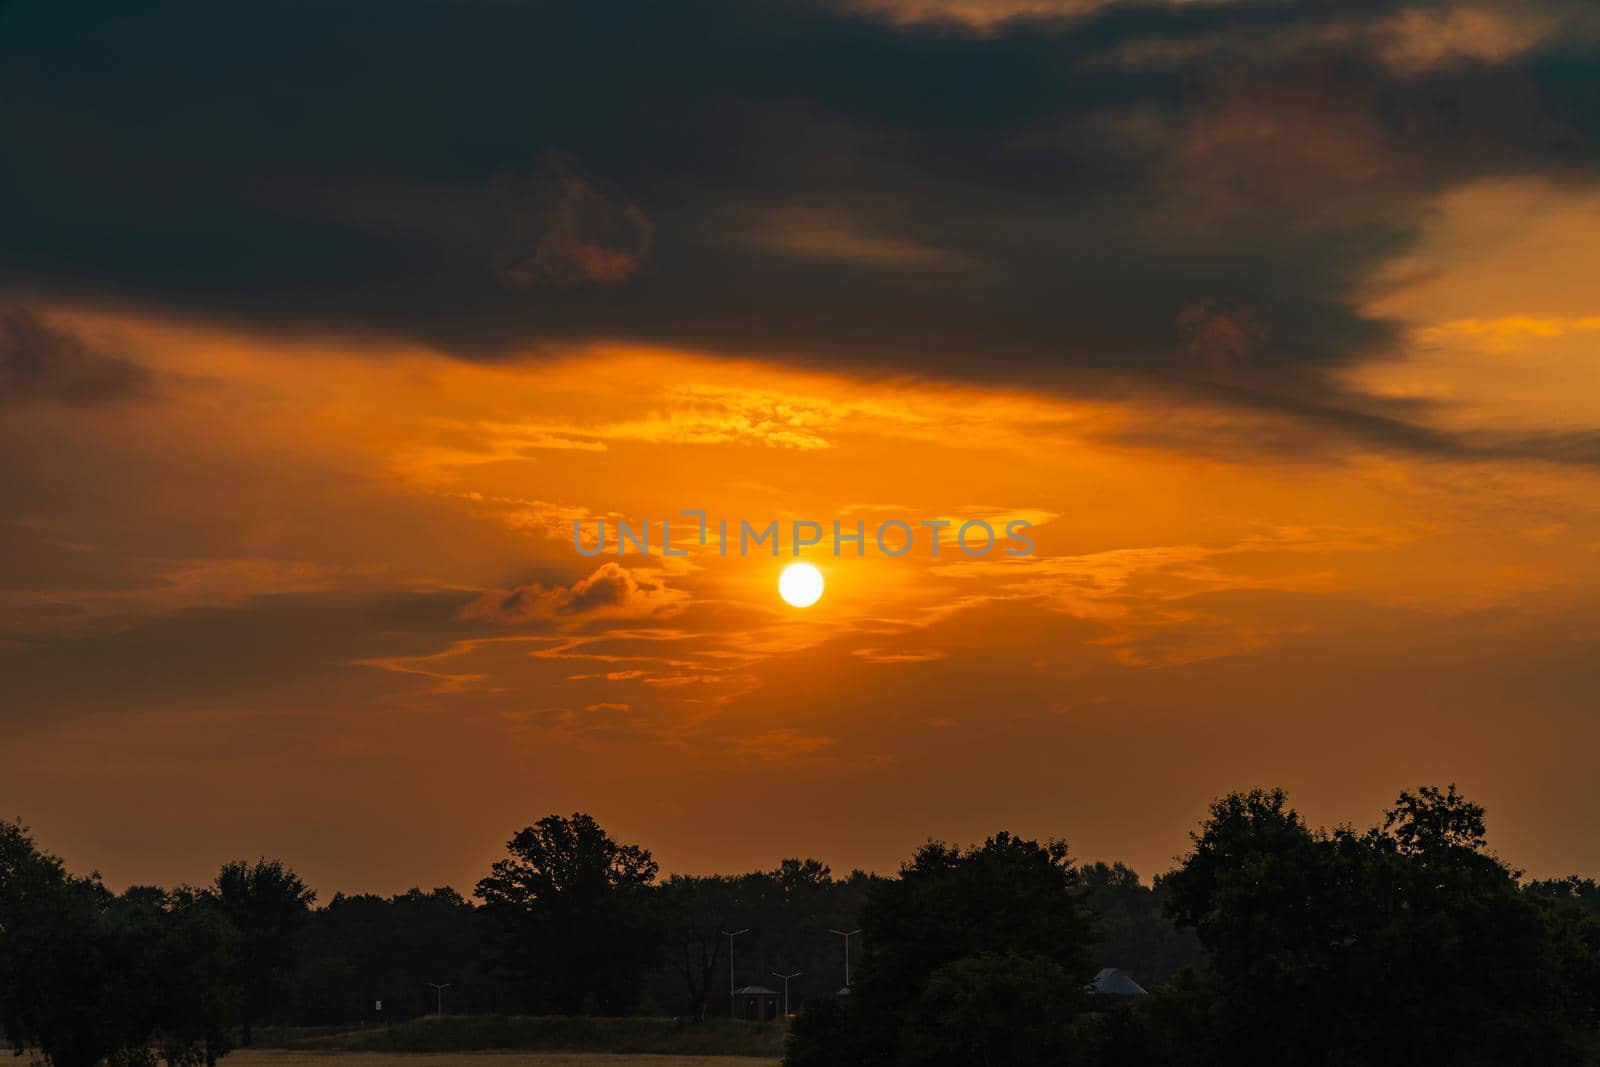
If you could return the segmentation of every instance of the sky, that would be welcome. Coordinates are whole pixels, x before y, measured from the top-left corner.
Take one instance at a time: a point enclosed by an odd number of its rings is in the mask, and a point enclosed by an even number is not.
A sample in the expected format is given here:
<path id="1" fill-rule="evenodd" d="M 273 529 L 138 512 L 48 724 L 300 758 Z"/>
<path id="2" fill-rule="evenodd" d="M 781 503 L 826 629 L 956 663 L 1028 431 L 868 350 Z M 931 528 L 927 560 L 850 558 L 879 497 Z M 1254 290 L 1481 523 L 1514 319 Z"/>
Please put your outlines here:
<path id="1" fill-rule="evenodd" d="M 1401 788 L 1454 782 L 1489 811 L 1491 847 L 1529 875 L 1600 874 L 1600 300 L 1600 16 L 1586 3 L 1417 0 L 638 2 L 118 4 L 11 0 L 0 12 L 0 559 L 0 807 L 76 868 L 113 884 L 203 882 L 227 859 L 277 855 L 326 895 L 476 882 L 520 826 L 581 809 L 676 872 L 743 871 L 797 855 L 887 873 L 929 837 L 966 844 L 999 830 L 1066 838 L 1080 859 L 1125 860 L 1147 877 L 1173 867 L 1210 800 L 1233 789 L 1282 786 L 1313 823 L 1369 825 Z M 776 580 L 795 554 L 722 555 L 692 537 L 694 508 L 733 523 L 866 523 L 869 550 L 802 549 L 827 582 L 814 607 L 786 606 Z M 1029 522 L 1032 553 L 876 552 L 870 534 L 883 520 Z M 616 553 L 617 520 L 653 524 L 652 552 Z M 662 519 L 684 555 L 661 553 Z"/>

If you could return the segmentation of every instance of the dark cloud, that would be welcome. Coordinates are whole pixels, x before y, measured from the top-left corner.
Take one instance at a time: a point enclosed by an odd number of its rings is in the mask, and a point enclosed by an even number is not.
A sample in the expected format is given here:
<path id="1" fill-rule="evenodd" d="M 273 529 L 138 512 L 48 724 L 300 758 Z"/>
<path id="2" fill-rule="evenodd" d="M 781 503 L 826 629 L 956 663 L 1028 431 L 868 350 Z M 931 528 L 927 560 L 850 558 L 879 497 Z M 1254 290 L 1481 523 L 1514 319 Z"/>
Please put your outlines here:
<path id="1" fill-rule="evenodd" d="M 682 608 L 686 596 L 672 589 L 657 573 L 627 568 L 615 562 L 606 562 L 592 573 L 568 586 L 535 583 L 508 590 L 490 590 L 482 594 L 463 609 L 462 618 L 507 623 L 518 623 L 585 620 L 597 618 L 642 618 L 670 612 Z"/>
<path id="2" fill-rule="evenodd" d="M 502 277 L 513 285 L 608 283 L 623 282 L 637 270 L 649 246 L 652 225 L 639 207 L 612 202 L 572 170 L 571 162 L 560 156 L 553 156 L 534 180 L 516 191 L 529 204 L 525 215 L 513 215 L 513 236 L 520 246 L 504 255 L 500 265 Z"/>
<path id="3" fill-rule="evenodd" d="M 1177 317 L 1178 332 L 1189 354 L 1206 365 L 1225 370 L 1249 360 L 1266 340 L 1268 330 L 1247 310 L 1237 311 L 1219 307 L 1211 302 L 1202 302 L 1185 307 Z"/>
<path id="4" fill-rule="evenodd" d="M 427 652 L 450 639 L 470 636 L 470 630 L 456 619 L 463 595 L 456 593 L 326 593 L 260 596 L 229 605 L 193 607 L 117 629 L 74 636 L 37 635 L 0 643 L 0 701 L 7 728 L 62 723 L 95 714 L 156 711 L 187 707 L 280 709 L 286 706 L 332 706 L 343 696 L 354 702 L 403 690 L 403 681 L 373 687 L 374 672 L 360 660 Z"/>
<path id="5" fill-rule="evenodd" d="M 1555 464 L 1600 467 L 1600 430 L 1588 429 L 1446 431 L 1427 425 L 1426 416 L 1437 406 L 1414 400 L 1335 397 L 1333 403 L 1206 384 L 1189 383 L 1188 387 L 1163 392 L 1214 406 L 1219 404 L 1285 417 L 1293 422 L 1280 425 L 1251 421 L 1229 426 L 1186 427 L 1179 422 L 1145 425 L 1113 432 L 1106 439 L 1119 443 L 1245 460 L 1266 453 L 1281 457 L 1329 452 L 1332 443 L 1355 441 L 1367 446 L 1454 461 L 1530 461 Z M 1353 399 L 1359 406 L 1338 402 Z"/>
<path id="6" fill-rule="evenodd" d="M 44 402 L 87 406 L 144 395 L 151 391 L 154 379 L 149 371 L 135 363 L 94 350 L 70 332 L 52 326 L 24 308 L 0 309 L 0 406 Z"/>
<path id="7" fill-rule="evenodd" d="M 1331 371 L 1394 347 L 1394 328 L 1359 311 L 1372 272 L 1411 245 L 1425 205 L 1444 189 L 1487 176 L 1532 174 L 1591 181 L 1598 155 L 1600 51 L 1580 8 L 1551 1 L 1506 11 L 1578 28 L 1504 55 L 1469 46 L 1396 55 L 1395 19 L 1450 15 L 1451 5 L 1423 0 L 1112 5 L 1075 18 L 1022 18 L 980 28 L 954 22 L 893 20 L 844 6 L 732 0 L 364 4 L 255 3 L 220 16 L 211 4 L 12 3 L 0 11 L 0 132 L 10 149 L 0 206 L 0 282 L 23 291 L 152 305 L 274 328 L 330 327 L 420 340 L 470 358 L 603 338 L 919 373 L 1065 384 L 1087 374 L 1199 379 L 1290 405 L 1362 406 L 1333 385 Z"/>

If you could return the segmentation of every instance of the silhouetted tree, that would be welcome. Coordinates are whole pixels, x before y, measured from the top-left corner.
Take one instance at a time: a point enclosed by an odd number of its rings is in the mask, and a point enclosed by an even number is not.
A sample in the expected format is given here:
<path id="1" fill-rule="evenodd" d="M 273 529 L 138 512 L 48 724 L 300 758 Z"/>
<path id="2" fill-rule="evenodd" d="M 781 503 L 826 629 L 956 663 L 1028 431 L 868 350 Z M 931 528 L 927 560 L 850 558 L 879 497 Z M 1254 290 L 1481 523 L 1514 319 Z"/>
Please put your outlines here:
<path id="1" fill-rule="evenodd" d="M 1053 981 L 1030 1000 L 1033 1009 L 1050 1012 L 1050 1035 L 1029 1035 L 1055 1059 L 1085 999 L 1081 988 L 1091 968 L 1092 929 L 1064 842 L 1040 844 L 1001 833 L 969 851 L 930 841 L 901 869 L 899 878 L 872 886 L 862 916 L 862 955 L 851 995 L 838 1004 L 813 1006 L 819 1015 L 796 1027 L 789 1046 L 791 1064 L 894 1064 L 927 1062 L 931 1051 L 916 1038 L 932 1012 L 961 1005 L 960 1040 L 968 1062 L 1003 1062 L 1015 1048 L 997 1036 L 1006 1019 L 992 1013 L 985 1021 L 982 1007 L 1008 995 L 1001 968 L 1010 966 Z"/>
<path id="2" fill-rule="evenodd" d="M 110 931 L 111 955 L 102 961 L 116 993 L 111 1011 L 124 1019 L 126 1043 L 115 1058 L 116 1067 L 135 1067 L 157 1052 L 169 1067 L 212 1064 L 232 1046 L 227 1035 L 237 1011 L 237 991 L 231 976 L 237 934 L 212 900 L 186 887 L 169 893 L 157 887 L 140 886 L 106 902 L 104 922 Z"/>
<path id="3" fill-rule="evenodd" d="M 1530 881 L 1525 887 L 1525 892 L 1535 898 L 1571 904 L 1590 914 L 1600 916 L 1600 885 L 1595 880 L 1574 875 L 1562 878 Z"/>
<path id="4" fill-rule="evenodd" d="M 1557 963 L 1557 982 L 1563 1002 L 1563 1014 L 1592 1035 L 1600 1034 L 1600 885 L 1590 879 L 1571 875 L 1567 878 L 1530 882 L 1524 894 L 1535 903 L 1549 928 L 1552 942 L 1561 949 Z"/>
<path id="5" fill-rule="evenodd" d="M 685 995 L 686 1014 L 697 1021 L 705 1018 L 708 999 L 722 959 L 726 940 L 722 933 L 733 925 L 738 903 L 736 879 L 719 876 L 701 877 L 676 875 L 660 886 L 663 929 L 672 968 L 682 982 Z"/>
<path id="6" fill-rule="evenodd" d="M 238 1013 L 241 992 L 235 981 L 234 962 L 239 945 L 239 933 L 208 894 L 185 886 L 161 897 L 165 934 L 161 954 L 161 981 L 157 991 L 163 1006 L 157 1044 L 168 1067 L 186 1067 L 203 1062 L 209 1066 L 232 1047 L 229 1032 Z"/>
<path id="7" fill-rule="evenodd" d="M 613 841 L 588 814 L 576 813 L 570 818 L 551 815 L 518 832 L 507 845 L 510 858 L 495 862 L 490 875 L 478 883 L 477 895 L 485 901 L 490 934 L 489 958 L 504 971 L 536 983 L 547 1004 L 564 1013 L 591 1010 L 616 1014 L 635 1004 L 647 970 L 659 958 L 661 943 L 650 889 L 659 868 L 646 849 Z"/>
<path id="8" fill-rule="evenodd" d="M 39 852 L 22 826 L 0 825 L 0 1024 L 16 1045 L 35 1047 L 53 1067 L 92 1067 L 106 1060 L 122 1067 L 154 1067 L 154 1049 L 173 1067 L 213 1062 L 228 1049 L 224 1031 L 231 989 L 227 966 L 232 931 L 217 913 L 196 903 L 194 895 L 138 886 L 117 898 L 95 879 L 69 876 L 56 858 Z"/>
<path id="9" fill-rule="evenodd" d="M 122 1046 L 126 1026 L 114 1012 L 97 1009 L 113 1000 L 107 957 L 109 946 L 102 914 L 110 895 L 96 881 L 69 876 L 58 858 L 39 851 L 24 826 L 0 823 L 0 1026 L 17 1047 L 38 1047 L 55 1067 L 90 1067 Z"/>
<path id="10" fill-rule="evenodd" d="M 382 1000 L 385 1020 L 404 1020 L 435 1011 L 436 999 L 426 982 L 450 983 L 445 1010 L 487 1012 L 495 1007 L 494 991 L 482 968 L 482 940 L 476 908 L 453 889 L 442 887 L 426 893 L 417 888 L 387 899 L 376 895 L 336 895 L 327 905 L 313 912 L 302 935 L 296 978 L 296 1019 L 313 1024 L 350 1023 L 370 1017 L 374 1001 Z"/>
<path id="11" fill-rule="evenodd" d="M 1064 1064 L 1072 1061 L 1080 1045 L 1075 1027 L 1080 976 L 1069 974 L 1055 963 L 1037 954 L 992 953 L 960 959 L 933 972 L 910 1014 L 909 1024 L 902 1036 L 898 1062 L 919 1067 L 1005 1067 L 1022 1064 Z"/>
<path id="12" fill-rule="evenodd" d="M 293 1016 L 297 1021 L 352 1022 L 380 995 L 391 1019 L 431 1010 L 424 980 L 450 981 L 456 1011 L 511 1003 L 483 972 L 487 957 L 538 993 L 539 1010 L 622 1012 L 638 1006 L 643 983 L 656 976 L 697 1015 L 727 977 L 724 929 L 744 928 L 737 981 L 760 980 L 768 970 L 806 970 L 805 1006 L 790 1035 L 789 1067 L 1095 1062 L 1174 1067 L 1295 1063 L 1323 1067 L 1410 1063 L 1473 1067 L 1591 1063 L 1600 1021 L 1600 888 L 1578 876 L 1527 883 L 1487 851 L 1484 811 L 1454 790 L 1404 791 L 1373 829 L 1312 830 L 1278 790 L 1233 794 L 1214 803 L 1180 869 L 1147 886 L 1121 864 L 1074 868 L 1063 845 L 1000 835 L 967 850 L 930 842 L 890 880 L 857 873 L 838 880 L 817 860 L 787 859 L 771 870 L 655 883 L 656 864 L 642 847 L 617 844 L 589 816 L 550 817 L 520 832 L 479 888 L 481 909 L 451 890 L 337 898 L 312 913 L 313 894 L 282 863 L 228 864 L 208 891 L 136 887 L 116 896 L 95 877 L 73 877 L 17 824 L 0 824 L 0 1028 L 53 1067 L 197 1067 L 227 1052 L 231 1026 Z M 1082 985 L 1099 962 L 1141 969 L 1152 996 L 1086 1008 Z M 836 930 L 860 927 L 852 995 L 833 996 L 843 976 Z M 292 1002 L 283 996 L 291 972 L 300 990 Z"/>
<path id="13" fill-rule="evenodd" d="M 28 977 L 41 946 L 49 937 L 40 918 L 59 906 L 65 895 L 67 877 L 60 860 L 39 851 L 26 828 L 19 823 L 0 822 L 0 1028 L 15 1041 L 34 1040 L 38 1022 L 33 1018 L 35 987 Z"/>
<path id="14" fill-rule="evenodd" d="M 1387 811 L 1379 833 L 1392 842 L 1397 851 L 1408 856 L 1445 858 L 1453 856 L 1468 862 L 1486 847 L 1485 808 L 1466 800 L 1452 783 L 1444 792 L 1433 786 L 1424 786 L 1414 793 L 1408 790 L 1400 792 L 1394 807 Z"/>
<path id="15" fill-rule="evenodd" d="M 1582 971 L 1569 962 L 1573 944 L 1517 886 L 1514 873 L 1484 851 L 1483 811 L 1451 790 L 1403 792 L 1380 826 L 1362 834 L 1345 827 L 1329 832 L 1309 830 L 1280 791 L 1230 795 L 1214 804 L 1183 867 L 1171 876 L 1173 915 L 1195 928 L 1210 954 L 1213 1003 L 1207 1015 L 1218 1057 L 1227 1062 L 1507 1064 L 1582 1062 L 1565 977 Z"/>
<path id="16" fill-rule="evenodd" d="M 212 896 L 221 912 L 238 933 L 234 958 L 234 975 L 240 991 L 239 1014 L 243 1045 L 251 1045 L 253 1025 L 277 1012 L 288 1000 L 289 980 L 295 961 L 298 933 L 306 922 L 315 895 L 293 871 L 277 860 L 261 859 L 252 864 L 240 860 L 223 865 L 213 885 Z"/>

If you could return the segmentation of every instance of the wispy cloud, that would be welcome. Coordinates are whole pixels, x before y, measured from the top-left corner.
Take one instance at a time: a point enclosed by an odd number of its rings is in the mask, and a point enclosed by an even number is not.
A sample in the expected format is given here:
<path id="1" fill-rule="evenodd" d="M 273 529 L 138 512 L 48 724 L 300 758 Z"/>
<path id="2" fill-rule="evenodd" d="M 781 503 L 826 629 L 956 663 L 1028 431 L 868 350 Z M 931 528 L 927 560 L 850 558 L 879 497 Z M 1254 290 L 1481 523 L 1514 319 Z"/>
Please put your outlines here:
<path id="1" fill-rule="evenodd" d="M 488 590 L 462 609 L 462 618 L 508 624 L 525 624 L 531 622 L 554 622 L 568 624 L 596 619 L 639 619 L 670 614 L 681 609 L 688 595 L 669 586 L 658 573 L 607 562 L 586 577 L 568 586 L 547 586 L 537 583 L 506 590 Z"/>
<path id="2" fill-rule="evenodd" d="M 0 407 L 37 403 L 48 403 L 87 407 L 152 396 L 156 387 L 156 376 L 138 363 L 96 349 L 69 330 L 51 324 L 27 308 L 0 309 Z"/>

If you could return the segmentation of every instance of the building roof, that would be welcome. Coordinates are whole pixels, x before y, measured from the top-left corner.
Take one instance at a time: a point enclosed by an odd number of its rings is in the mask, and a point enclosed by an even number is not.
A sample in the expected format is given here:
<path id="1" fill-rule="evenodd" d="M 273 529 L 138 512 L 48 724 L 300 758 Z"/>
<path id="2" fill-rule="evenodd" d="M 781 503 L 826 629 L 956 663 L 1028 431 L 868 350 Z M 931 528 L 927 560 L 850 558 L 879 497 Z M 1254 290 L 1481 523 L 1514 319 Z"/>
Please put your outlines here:
<path id="1" fill-rule="evenodd" d="M 774 996 L 778 995 L 776 991 L 760 985 L 750 985 L 736 990 L 733 995 L 738 996 L 742 995 L 755 996 L 760 996 L 767 995 Z"/>
<path id="2" fill-rule="evenodd" d="M 1148 995 L 1147 991 L 1124 972 L 1116 968 L 1107 967 L 1100 970 L 1090 984 L 1085 987 L 1087 992 L 1119 996 L 1141 996 Z"/>

